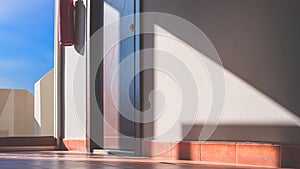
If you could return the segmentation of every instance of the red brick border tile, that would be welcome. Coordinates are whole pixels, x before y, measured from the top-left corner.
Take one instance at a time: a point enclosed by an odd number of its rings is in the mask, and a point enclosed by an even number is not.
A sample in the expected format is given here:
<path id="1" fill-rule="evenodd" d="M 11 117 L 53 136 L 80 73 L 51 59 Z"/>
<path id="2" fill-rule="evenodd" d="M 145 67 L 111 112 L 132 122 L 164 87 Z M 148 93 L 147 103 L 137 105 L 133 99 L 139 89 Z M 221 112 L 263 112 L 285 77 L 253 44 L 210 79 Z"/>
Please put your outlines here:
<path id="1" fill-rule="evenodd" d="M 202 144 L 201 145 L 201 161 L 213 162 L 232 163 L 236 163 L 236 148 L 235 144 L 231 143 L 204 143 Z"/>
<path id="2" fill-rule="evenodd" d="M 158 158 L 169 158 L 183 160 L 189 160 L 209 162 L 215 162 L 237 164 L 258 166 L 271 167 L 285 167 L 300 168 L 300 146 L 275 145 L 273 144 L 246 143 L 232 142 L 206 142 L 204 143 L 195 141 L 171 142 L 147 141 L 143 141 L 142 148 L 142 152 L 143 156 Z"/>
<path id="3" fill-rule="evenodd" d="M 237 144 L 236 147 L 236 154 L 237 164 L 257 165 L 262 166 L 276 167 L 280 167 L 280 146 L 276 145 L 270 145 L 250 144 Z"/>
<path id="4" fill-rule="evenodd" d="M 198 142 L 179 142 L 177 143 L 173 143 L 172 146 L 172 158 L 176 159 L 185 160 L 189 160 L 200 161 L 201 148 L 201 144 Z"/>
<path id="5" fill-rule="evenodd" d="M 172 143 L 170 142 L 157 142 L 153 141 L 155 142 L 151 142 L 150 147 L 150 155 L 151 157 L 164 158 L 172 158 L 171 151 L 172 147 Z"/>
<path id="6" fill-rule="evenodd" d="M 63 143 L 64 145 L 67 150 L 70 151 L 86 152 L 87 148 L 86 150 L 86 140 L 65 140 L 64 138 Z"/>

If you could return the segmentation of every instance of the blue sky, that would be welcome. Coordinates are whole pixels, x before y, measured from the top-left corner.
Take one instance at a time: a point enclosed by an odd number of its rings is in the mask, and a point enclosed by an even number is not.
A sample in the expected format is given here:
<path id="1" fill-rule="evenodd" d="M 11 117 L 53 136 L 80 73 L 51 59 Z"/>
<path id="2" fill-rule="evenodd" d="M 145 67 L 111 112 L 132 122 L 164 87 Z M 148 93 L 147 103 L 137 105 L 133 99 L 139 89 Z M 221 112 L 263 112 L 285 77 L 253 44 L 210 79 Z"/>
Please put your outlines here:
<path id="1" fill-rule="evenodd" d="M 54 48 L 53 44 L 54 32 L 54 0 L 9 0 L 7 1 L 3 1 L 0 7 L 0 88 L 26 89 L 32 93 L 34 92 L 34 83 L 37 81 L 53 68 L 53 54 Z"/>

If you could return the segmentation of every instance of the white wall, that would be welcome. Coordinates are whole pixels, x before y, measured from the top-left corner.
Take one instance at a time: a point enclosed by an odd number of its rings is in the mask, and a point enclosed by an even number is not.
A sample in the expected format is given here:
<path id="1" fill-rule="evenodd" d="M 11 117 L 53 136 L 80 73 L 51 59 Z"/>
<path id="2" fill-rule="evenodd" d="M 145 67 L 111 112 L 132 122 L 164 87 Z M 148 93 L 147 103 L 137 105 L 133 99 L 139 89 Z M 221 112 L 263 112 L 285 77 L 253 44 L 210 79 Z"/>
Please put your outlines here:
<path id="1" fill-rule="evenodd" d="M 85 139 L 86 133 L 86 75 L 86 71 L 85 67 L 86 60 L 85 55 L 82 56 L 75 51 L 74 47 L 66 47 L 64 57 L 64 89 L 64 110 L 65 136 L 66 139 Z"/>
<path id="2" fill-rule="evenodd" d="M 299 1 L 289 0 L 263 1 L 251 0 L 247 1 L 229 0 L 225 1 L 207 0 L 193 0 L 189 1 L 179 0 L 142 0 L 142 8 L 146 12 L 161 12 L 173 14 L 186 19 L 191 22 L 204 32 L 213 43 L 220 56 L 225 68 L 224 73 L 226 98 L 224 104 L 224 110 L 220 122 L 209 140 L 222 140 L 255 141 L 287 143 L 298 144 L 300 140 L 299 128 L 300 124 L 299 115 L 299 107 L 297 103 L 299 99 L 299 67 L 295 65 L 299 62 L 299 52 L 298 48 L 300 31 L 299 16 Z M 190 111 L 180 112 L 182 95 L 180 85 L 168 74 L 156 71 L 144 76 L 145 90 L 154 81 L 152 88 L 161 90 L 167 103 L 161 113 L 162 95 L 158 93 L 154 94 L 154 117 L 160 117 L 144 129 L 148 132 L 152 130 L 155 139 L 160 140 L 179 141 L 183 138 L 187 140 L 204 140 L 199 136 L 205 122 L 209 127 L 215 126 L 215 122 L 207 120 L 212 102 L 213 97 L 212 85 L 204 65 L 193 60 L 193 55 L 200 55 L 206 64 L 217 70 L 221 67 L 213 61 L 198 48 L 182 37 L 180 32 L 174 32 L 172 26 L 168 27 L 153 25 L 154 32 L 168 34 L 170 38 L 162 36 L 145 37 L 143 44 L 145 48 L 152 47 L 168 52 L 172 55 L 177 57 L 196 75 L 195 79 L 197 83 L 199 99 L 198 117 Z M 158 53 L 153 53 L 153 67 L 165 64 L 162 55 Z M 144 102 L 148 101 L 149 91 L 144 94 Z"/>
<path id="3" fill-rule="evenodd" d="M 78 140 L 86 140 L 86 80 L 87 82 L 86 75 L 86 44 L 80 44 L 80 48 L 78 45 L 73 46 L 63 47 L 62 55 L 63 77 L 63 101 L 62 99 L 64 122 L 64 138 L 71 140 L 73 139 Z M 84 25 L 85 28 L 85 23 L 80 23 L 80 25 Z M 80 38 L 85 38 L 86 36 L 80 36 Z M 85 5 L 87 1 L 83 1 Z M 84 35 L 87 33 L 84 30 Z M 82 33 L 81 31 L 76 33 Z"/>

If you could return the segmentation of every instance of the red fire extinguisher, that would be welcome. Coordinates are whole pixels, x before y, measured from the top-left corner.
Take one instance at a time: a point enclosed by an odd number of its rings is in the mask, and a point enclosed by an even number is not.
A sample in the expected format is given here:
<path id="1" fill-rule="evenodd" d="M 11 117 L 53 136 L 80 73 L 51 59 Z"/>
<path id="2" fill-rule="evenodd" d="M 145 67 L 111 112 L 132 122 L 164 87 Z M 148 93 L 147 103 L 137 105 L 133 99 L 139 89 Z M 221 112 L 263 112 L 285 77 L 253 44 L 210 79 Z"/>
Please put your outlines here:
<path id="1" fill-rule="evenodd" d="M 74 9 L 73 0 L 60 0 L 59 6 L 60 4 L 59 11 L 59 28 L 60 26 L 59 39 L 60 45 L 65 46 L 70 46 L 74 44 Z"/>

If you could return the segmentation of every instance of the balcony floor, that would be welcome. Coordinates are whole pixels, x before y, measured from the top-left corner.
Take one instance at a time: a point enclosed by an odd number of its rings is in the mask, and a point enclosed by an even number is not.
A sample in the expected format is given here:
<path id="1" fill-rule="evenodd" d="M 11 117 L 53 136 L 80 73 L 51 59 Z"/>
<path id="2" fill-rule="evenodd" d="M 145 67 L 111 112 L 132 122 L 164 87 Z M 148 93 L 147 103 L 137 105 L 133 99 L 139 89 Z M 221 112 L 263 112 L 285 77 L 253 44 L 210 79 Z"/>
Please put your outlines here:
<path id="1" fill-rule="evenodd" d="M 0 168 L 11 169 L 15 168 L 30 169 L 38 169 L 42 168 L 44 169 L 48 168 L 52 169 L 54 168 L 65 169 L 69 168 L 80 169 L 126 169 L 124 168 L 131 169 L 179 169 L 188 168 L 195 169 L 201 168 L 205 169 L 240 168 L 248 169 L 256 167 L 239 166 L 235 166 L 222 164 L 212 164 L 197 162 L 188 161 L 170 160 L 153 159 L 145 158 L 132 158 L 109 156 L 102 156 L 90 155 L 79 153 L 70 152 L 52 151 L 46 151 L 38 152 L 4 152 L 0 153 Z"/>

